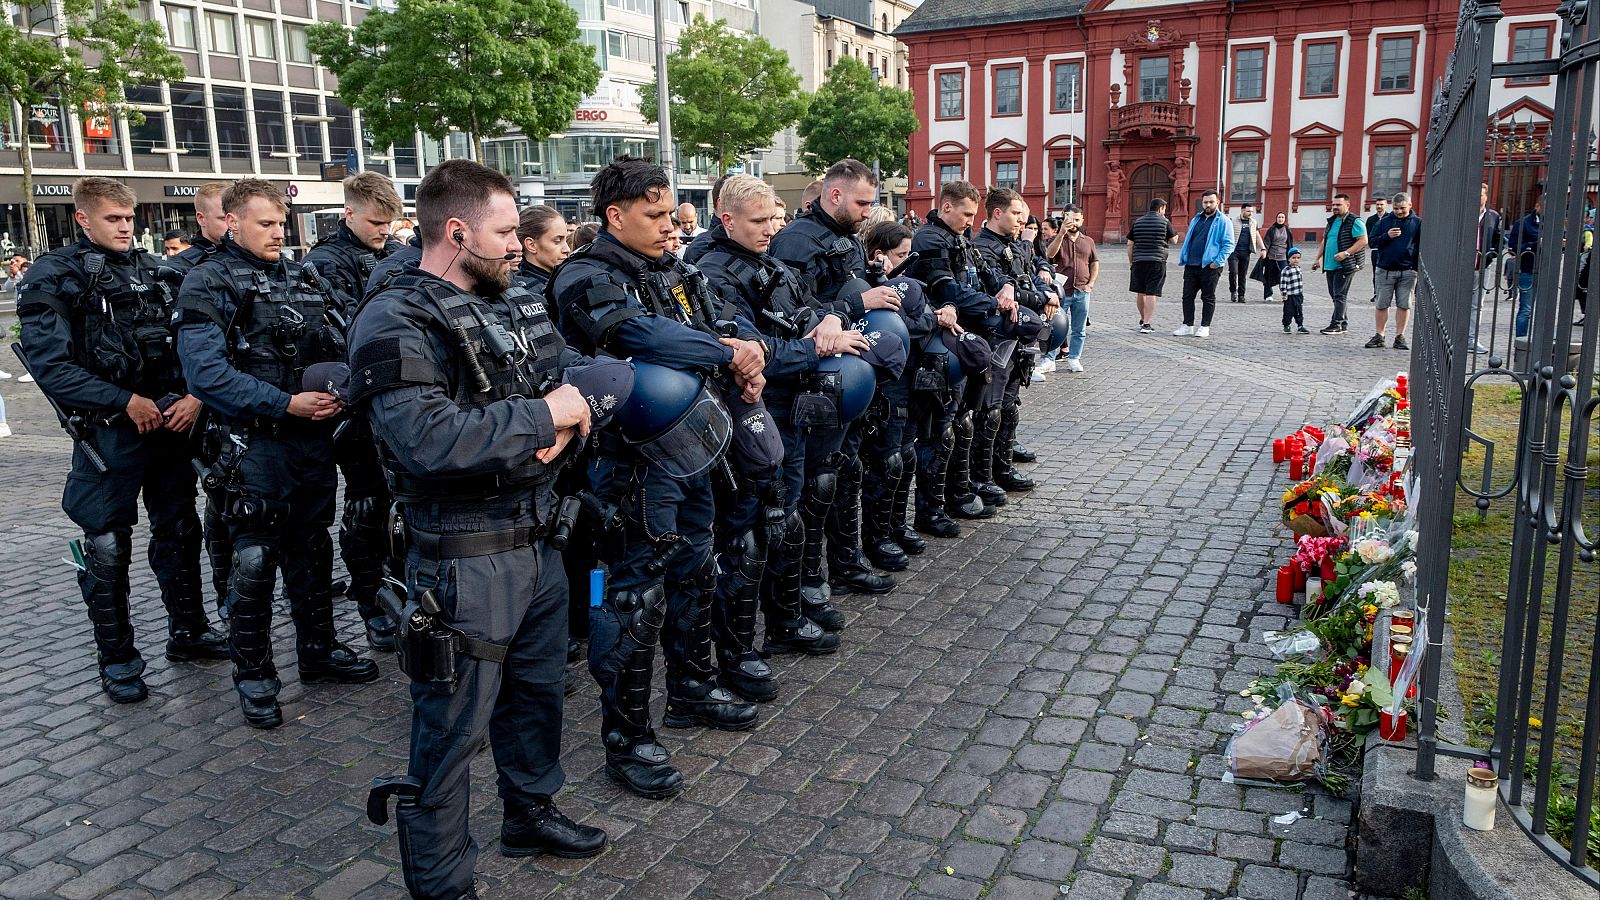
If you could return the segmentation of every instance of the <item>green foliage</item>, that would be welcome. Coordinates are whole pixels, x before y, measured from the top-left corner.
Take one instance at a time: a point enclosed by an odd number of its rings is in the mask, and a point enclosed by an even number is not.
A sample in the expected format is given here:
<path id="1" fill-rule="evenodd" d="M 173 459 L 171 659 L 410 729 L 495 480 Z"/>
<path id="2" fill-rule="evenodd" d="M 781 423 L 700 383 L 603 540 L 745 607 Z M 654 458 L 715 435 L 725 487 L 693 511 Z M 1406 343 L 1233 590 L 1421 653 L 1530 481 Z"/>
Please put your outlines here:
<path id="1" fill-rule="evenodd" d="M 186 75 L 182 60 L 167 48 L 165 32 L 158 22 L 138 20 L 130 13 L 138 7 L 136 0 L 60 0 L 60 18 L 35 23 L 35 31 L 25 31 L 9 20 L 0 21 L 0 99 L 23 107 L 58 100 L 68 107 L 82 112 L 89 103 L 96 113 L 142 123 L 143 115 L 127 106 L 126 87 L 136 83 L 180 80 Z M 42 246 L 33 209 L 31 147 L 25 139 L 18 150 L 23 169 L 22 190 L 28 212 L 29 241 L 36 250 Z"/>
<path id="2" fill-rule="evenodd" d="M 788 55 L 761 37 L 734 35 L 723 20 L 710 21 L 700 14 L 682 33 L 679 48 L 667 56 L 670 120 L 673 140 L 687 148 L 708 147 L 718 160 L 718 172 L 724 172 L 738 158 L 771 142 L 774 135 L 795 123 L 806 109 L 806 96 L 800 89 L 800 78 L 789 63 Z M 655 79 L 640 87 L 642 115 L 650 122 L 658 121 Z"/>
<path id="3" fill-rule="evenodd" d="M 484 138 L 505 134 L 514 127 L 536 141 L 567 126 L 579 102 L 598 86 L 600 72 L 592 48 L 580 42 L 576 13 L 561 0 L 400 0 L 393 12 L 375 9 L 353 30 L 332 22 L 309 27 L 309 45 L 319 61 L 338 77 L 340 98 L 361 110 L 378 146 L 408 142 L 416 131 L 440 140 L 453 128 L 470 134 L 477 152 Z"/>
<path id="4" fill-rule="evenodd" d="M 845 57 L 830 69 L 826 80 L 813 97 L 797 128 L 802 141 L 802 162 L 811 173 L 819 174 L 835 161 L 848 157 L 870 164 L 877 161 L 884 176 L 902 174 L 907 167 L 909 137 L 919 126 L 911 91 L 881 85 L 862 62 L 850 57 Z"/>

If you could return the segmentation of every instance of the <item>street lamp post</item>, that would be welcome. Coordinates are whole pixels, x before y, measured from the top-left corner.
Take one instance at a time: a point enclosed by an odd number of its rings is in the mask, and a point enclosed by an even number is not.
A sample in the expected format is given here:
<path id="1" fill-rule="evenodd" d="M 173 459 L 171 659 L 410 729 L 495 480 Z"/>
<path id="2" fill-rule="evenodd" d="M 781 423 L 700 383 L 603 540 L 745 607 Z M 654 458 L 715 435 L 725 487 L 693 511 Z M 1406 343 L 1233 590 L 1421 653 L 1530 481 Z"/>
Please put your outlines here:
<path id="1" fill-rule="evenodd" d="M 675 176 L 671 137 L 669 95 L 666 58 L 666 30 L 665 13 L 666 3 L 681 0 L 654 0 L 655 58 L 657 73 L 658 146 L 657 163 L 668 171 L 669 178 Z"/>

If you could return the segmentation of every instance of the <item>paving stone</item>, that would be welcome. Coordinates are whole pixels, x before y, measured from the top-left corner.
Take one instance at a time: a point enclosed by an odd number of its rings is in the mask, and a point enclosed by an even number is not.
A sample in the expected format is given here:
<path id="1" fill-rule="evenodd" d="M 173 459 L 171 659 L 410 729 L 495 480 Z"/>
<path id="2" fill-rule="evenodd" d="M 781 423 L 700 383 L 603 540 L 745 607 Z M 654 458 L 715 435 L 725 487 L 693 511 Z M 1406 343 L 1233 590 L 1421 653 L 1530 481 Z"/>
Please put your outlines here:
<path id="1" fill-rule="evenodd" d="M 1078 858 L 1078 853 L 1076 849 L 1048 841 L 1030 840 L 1019 845 L 1008 864 L 1007 870 L 1018 875 L 1060 882 L 1064 882 L 1072 871 Z"/>
<path id="2" fill-rule="evenodd" d="M 1203 889 L 1218 893 L 1226 893 L 1233 881 L 1237 867 L 1233 862 L 1209 856 L 1204 856 L 1191 853 L 1171 853 L 1171 869 L 1166 874 L 1166 878 L 1174 883 Z"/>
<path id="3" fill-rule="evenodd" d="M 1298 877 L 1295 872 L 1285 869 L 1251 865 L 1245 867 L 1238 883 L 1238 895 L 1245 900 L 1279 900 L 1296 896 L 1298 889 Z"/>
<path id="4" fill-rule="evenodd" d="M 1066 900 L 1124 900 L 1134 883 L 1128 879 L 1114 877 L 1094 872 L 1080 872 L 1073 881 L 1068 892 L 1065 896 Z"/>
<path id="5" fill-rule="evenodd" d="M 1048 900 L 1059 897 L 1058 887 L 1054 884 L 1029 880 L 1012 876 L 1003 876 L 997 880 L 984 896 L 993 900 Z"/>
<path id="6" fill-rule="evenodd" d="M 1088 866 L 1103 872 L 1125 874 L 1146 878 L 1153 878 L 1161 871 L 1165 854 L 1162 848 L 1105 837 L 1097 837 L 1087 854 Z"/>
<path id="7" fill-rule="evenodd" d="M 1083 840 L 1094 827 L 1099 817 L 1097 808 L 1089 805 L 1062 801 L 1052 802 L 1030 829 L 1032 836 L 1062 843 L 1077 843 Z"/>
<path id="8" fill-rule="evenodd" d="M 1343 876 L 1347 870 L 1347 854 L 1344 849 L 1309 845 L 1286 841 L 1280 845 L 1279 858 L 1280 864 L 1286 867 L 1300 869 L 1322 875 Z"/>

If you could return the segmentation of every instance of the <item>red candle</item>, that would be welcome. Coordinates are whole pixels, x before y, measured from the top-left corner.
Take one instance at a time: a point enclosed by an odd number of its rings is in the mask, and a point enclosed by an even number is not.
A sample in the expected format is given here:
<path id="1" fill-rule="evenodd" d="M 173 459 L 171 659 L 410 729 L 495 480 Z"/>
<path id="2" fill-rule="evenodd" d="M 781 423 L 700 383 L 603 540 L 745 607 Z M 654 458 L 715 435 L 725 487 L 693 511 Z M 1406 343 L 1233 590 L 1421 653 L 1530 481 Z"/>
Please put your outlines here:
<path id="1" fill-rule="evenodd" d="M 1294 592 L 1294 579 L 1291 573 L 1291 566 L 1285 565 L 1279 567 L 1277 576 L 1276 589 L 1276 601 L 1283 604 L 1292 604 Z"/>
<path id="2" fill-rule="evenodd" d="M 1295 454 L 1290 457 L 1290 469 L 1289 476 L 1292 481 L 1300 481 L 1303 477 L 1303 457 L 1299 454 Z"/>
<path id="3" fill-rule="evenodd" d="M 1335 562 L 1331 557 L 1323 559 L 1320 566 L 1321 572 L 1321 576 L 1324 581 L 1331 581 L 1336 577 Z"/>
<path id="4" fill-rule="evenodd" d="M 1307 576 L 1304 570 L 1298 565 L 1291 565 L 1294 590 L 1297 592 L 1305 591 Z"/>
<path id="5" fill-rule="evenodd" d="M 1286 453 L 1285 443 L 1284 439 L 1275 439 L 1273 442 L 1273 460 L 1276 465 L 1285 461 Z"/>
<path id="6" fill-rule="evenodd" d="M 1404 740 L 1407 734 L 1407 711 L 1402 707 L 1398 712 L 1392 713 L 1387 709 L 1380 709 L 1379 728 L 1379 735 L 1382 740 L 1393 742 L 1399 742 Z"/>

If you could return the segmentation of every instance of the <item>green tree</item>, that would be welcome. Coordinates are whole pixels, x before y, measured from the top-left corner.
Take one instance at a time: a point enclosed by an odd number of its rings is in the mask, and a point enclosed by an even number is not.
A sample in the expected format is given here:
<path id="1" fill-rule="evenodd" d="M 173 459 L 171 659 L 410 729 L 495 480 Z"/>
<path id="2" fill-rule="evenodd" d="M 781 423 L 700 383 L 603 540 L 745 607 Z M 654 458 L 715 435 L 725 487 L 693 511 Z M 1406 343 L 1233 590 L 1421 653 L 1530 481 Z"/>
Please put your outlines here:
<path id="1" fill-rule="evenodd" d="M 535 141 L 568 126 L 581 99 L 595 90 L 601 74 L 591 47 L 581 42 L 575 11 L 560 0 L 401 0 L 392 12 L 374 8 L 354 30 L 332 22 L 310 26 L 308 43 L 320 62 L 338 77 L 340 98 L 362 112 L 378 146 L 409 142 L 416 131 L 440 140 L 452 129 L 467 133 L 475 158 L 483 159 L 483 140 L 516 129 Z"/>
<path id="2" fill-rule="evenodd" d="M 825 81 L 814 95 L 796 130 L 802 140 L 802 163 L 810 173 L 819 174 L 835 161 L 848 157 L 871 164 L 876 160 L 883 175 L 902 175 L 907 167 L 909 137 L 919 126 L 911 91 L 881 85 L 861 61 L 846 56 L 829 70 Z"/>
<path id="3" fill-rule="evenodd" d="M 800 78 L 789 63 L 788 55 L 761 37 L 734 35 L 723 20 L 710 21 L 700 14 L 682 33 L 679 48 L 666 57 L 673 140 L 686 147 L 708 147 L 716 156 L 719 172 L 725 172 L 736 158 L 771 143 L 773 136 L 796 122 L 805 109 L 806 97 L 800 88 Z M 655 80 L 640 87 L 642 115 L 650 122 L 658 121 Z"/>
<path id="4" fill-rule="evenodd" d="M 125 100 L 127 85 L 184 78 L 184 62 L 167 48 L 165 34 L 159 22 L 139 20 L 130 13 L 140 5 L 133 0 L 58 0 L 41 20 L 28 22 L 29 7 L 23 5 L 23 24 L 0 20 L 0 99 L 4 100 L 3 122 L 9 118 L 13 102 L 25 111 L 21 129 L 14 135 L 23 174 L 21 187 L 26 211 L 27 240 L 35 253 L 45 246 L 38 229 L 33 193 L 32 143 L 27 128 L 33 105 L 58 102 L 68 110 L 82 110 L 84 115 L 121 119 L 138 124 L 145 118 Z"/>

